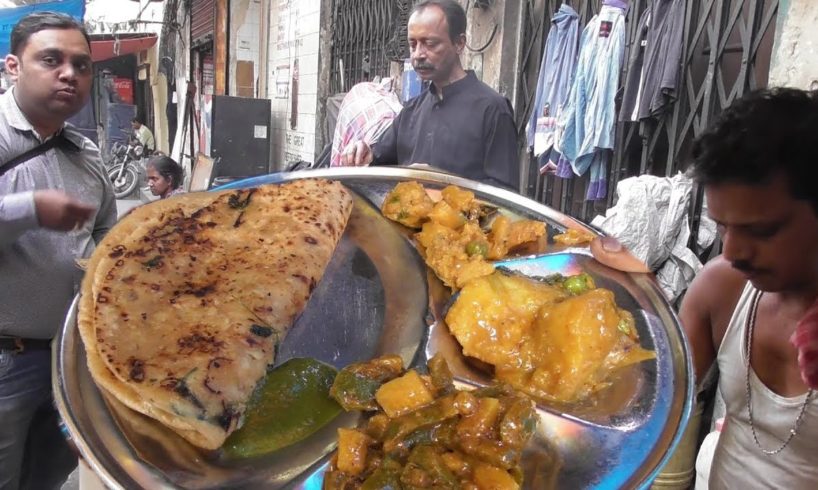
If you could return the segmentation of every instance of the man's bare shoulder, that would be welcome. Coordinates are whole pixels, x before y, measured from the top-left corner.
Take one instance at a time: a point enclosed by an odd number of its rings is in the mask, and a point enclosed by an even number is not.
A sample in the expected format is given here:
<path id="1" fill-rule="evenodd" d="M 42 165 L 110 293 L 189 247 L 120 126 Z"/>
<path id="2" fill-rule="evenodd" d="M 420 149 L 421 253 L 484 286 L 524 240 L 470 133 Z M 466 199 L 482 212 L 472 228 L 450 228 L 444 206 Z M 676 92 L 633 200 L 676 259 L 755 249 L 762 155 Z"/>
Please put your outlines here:
<path id="1" fill-rule="evenodd" d="M 698 311 L 709 318 L 716 338 L 721 338 L 744 288 L 747 280 L 745 276 L 734 268 L 730 263 L 720 255 L 707 263 L 697 275 L 690 287 L 685 298 L 688 307 Z"/>
<path id="2" fill-rule="evenodd" d="M 697 379 L 701 381 L 715 359 L 735 307 L 747 280 L 725 260 L 719 256 L 711 261 L 699 272 L 686 293 L 679 312 L 679 317 L 686 332 L 692 350 Z"/>
<path id="3" fill-rule="evenodd" d="M 736 293 L 740 294 L 744 287 L 747 280 L 745 276 L 731 265 L 723 256 L 719 255 L 708 262 L 697 275 L 693 282 L 693 285 L 709 293 L 711 297 L 721 299 L 726 295 L 731 296 Z"/>

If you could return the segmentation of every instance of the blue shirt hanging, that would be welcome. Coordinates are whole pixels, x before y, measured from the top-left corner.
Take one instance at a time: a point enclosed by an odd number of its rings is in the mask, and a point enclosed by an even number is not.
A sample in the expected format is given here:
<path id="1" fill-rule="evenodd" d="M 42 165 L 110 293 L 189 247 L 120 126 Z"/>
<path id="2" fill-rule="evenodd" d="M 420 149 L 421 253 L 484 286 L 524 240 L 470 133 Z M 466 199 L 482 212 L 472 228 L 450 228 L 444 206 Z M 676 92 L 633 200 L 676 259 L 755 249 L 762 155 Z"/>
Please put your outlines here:
<path id="1" fill-rule="evenodd" d="M 556 147 L 571 164 L 575 175 L 583 175 L 592 167 L 592 180 L 587 197 L 592 200 L 606 197 L 606 175 L 607 157 L 595 154 L 601 150 L 613 149 L 616 117 L 615 100 L 626 39 L 625 18 L 626 2 L 614 0 L 606 0 L 599 13 L 588 24 L 583 31 L 580 42 L 580 53 L 575 78 L 563 113 L 557 123 Z"/>
<path id="2" fill-rule="evenodd" d="M 560 114 L 567 97 L 576 69 L 580 28 L 578 15 L 574 9 L 564 3 L 553 16 L 541 63 L 534 105 L 527 127 L 527 143 L 529 148 L 533 148 L 536 157 L 551 149 L 553 142 L 554 121 Z"/>

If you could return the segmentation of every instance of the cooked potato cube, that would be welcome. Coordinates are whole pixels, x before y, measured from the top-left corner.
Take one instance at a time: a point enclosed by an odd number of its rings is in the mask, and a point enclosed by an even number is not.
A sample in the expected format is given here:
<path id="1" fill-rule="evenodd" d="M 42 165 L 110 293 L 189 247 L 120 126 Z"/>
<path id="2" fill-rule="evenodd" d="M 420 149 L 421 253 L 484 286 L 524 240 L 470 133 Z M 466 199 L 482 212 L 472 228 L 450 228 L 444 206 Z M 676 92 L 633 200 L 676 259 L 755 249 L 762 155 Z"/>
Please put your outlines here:
<path id="1" fill-rule="evenodd" d="M 480 464 L 474 470 L 474 474 L 473 479 L 479 490 L 519 490 L 519 485 L 507 471 L 497 467 L 485 464 Z"/>
<path id="2" fill-rule="evenodd" d="M 493 427 L 497 423 L 501 408 L 499 399 L 494 398 L 479 398 L 477 401 L 477 409 L 471 414 L 462 418 L 458 426 L 458 433 L 464 435 L 475 437 L 488 437 Z"/>
<path id="3" fill-rule="evenodd" d="M 435 222 L 452 229 L 459 229 L 467 222 L 466 217 L 460 212 L 452 207 L 445 201 L 439 201 L 428 215 L 428 218 Z"/>
<path id="4" fill-rule="evenodd" d="M 592 241 L 597 236 L 588 231 L 579 229 L 569 229 L 563 233 L 555 235 L 553 238 L 554 242 L 558 244 L 569 246 L 583 245 Z"/>
<path id="5" fill-rule="evenodd" d="M 382 209 L 383 214 L 388 218 L 397 221 L 406 226 L 419 229 L 426 220 L 427 216 L 432 209 L 434 203 L 420 184 L 416 182 L 403 182 L 398 184 L 385 198 Z"/>
<path id="6" fill-rule="evenodd" d="M 520 245 L 529 242 L 535 241 L 546 233 L 546 226 L 544 223 L 530 220 L 512 222 L 509 228 L 506 246 L 511 250 Z"/>
<path id="7" fill-rule="evenodd" d="M 433 395 L 416 371 L 411 370 L 403 376 L 395 379 L 384 384 L 376 393 L 376 400 L 390 418 L 394 418 L 429 404 L 435 400 Z"/>
<path id="8" fill-rule="evenodd" d="M 471 471 L 471 466 L 467 460 L 459 453 L 455 452 L 447 452 L 440 455 L 443 462 L 450 471 L 461 478 L 467 477 Z"/>
<path id="9" fill-rule="evenodd" d="M 341 428 L 338 431 L 339 441 L 337 457 L 337 468 L 343 472 L 352 475 L 360 475 L 366 467 L 367 449 L 371 439 L 365 434 L 357 430 Z"/>
<path id="10" fill-rule="evenodd" d="M 475 200 L 475 196 L 473 192 L 454 186 L 448 186 L 441 191 L 442 199 L 447 202 L 452 207 L 457 210 L 465 213 L 478 204 Z"/>

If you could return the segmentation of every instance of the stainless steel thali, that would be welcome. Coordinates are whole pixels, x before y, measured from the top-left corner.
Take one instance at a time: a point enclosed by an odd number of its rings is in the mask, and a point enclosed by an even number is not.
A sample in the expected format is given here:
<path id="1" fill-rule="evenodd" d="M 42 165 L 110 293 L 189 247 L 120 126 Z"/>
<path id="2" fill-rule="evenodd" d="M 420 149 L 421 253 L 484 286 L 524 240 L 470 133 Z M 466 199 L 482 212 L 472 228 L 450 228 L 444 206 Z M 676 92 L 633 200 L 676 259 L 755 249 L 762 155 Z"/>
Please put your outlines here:
<path id="1" fill-rule="evenodd" d="M 339 180 L 357 195 L 349 225 L 317 290 L 280 349 L 277 364 L 293 357 L 313 357 L 338 367 L 386 353 L 399 353 L 407 364 L 421 365 L 436 352 L 444 353 L 460 383 L 474 385 L 488 381 L 463 361 L 460 351 L 441 320 L 450 293 L 424 266 L 404 228 L 381 217 L 379 209 L 387 192 L 399 181 L 415 180 L 432 189 L 452 184 L 472 190 L 481 199 L 499 207 L 501 212 L 547 222 L 549 236 L 567 229 L 586 226 L 547 207 L 507 191 L 435 171 L 406 168 L 372 167 L 329 169 L 269 175 L 230 184 L 223 188 L 240 188 L 307 178 L 327 178 Z M 691 362 L 679 322 L 650 275 L 617 272 L 593 260 L 585 249 L 563 249 L 552 244 L 537 252 L 537 259 L 508 262 L 508 267 L 530 275 L 587 271 L 600 285 L 614 291 L 618 304 L 634 314 L 643 346 L 656 350 L 658 358 L 621 371 L 611 386 L 590 403 L 577 407 L 540 407 L 541 425 L 523 459 L 527 488 L 644 488 L 653 480 L 678 443 L 690 414 L 692 390 Z M 356 424 L 356 415 L 346 413 L 301 443 L 259 460 L 227 464 L 210 454 L 200 452 L 157 423 L 102 397 L 86 367 L 84 348 L 76 328 L 77 303 L 75 299 L 56 344 L 54 368 L 55 399 L 67 427 L 84 458 L 110 488 L 277 488 L 320 489 L 322 474 L 335 443 L 335 429 Z"/>

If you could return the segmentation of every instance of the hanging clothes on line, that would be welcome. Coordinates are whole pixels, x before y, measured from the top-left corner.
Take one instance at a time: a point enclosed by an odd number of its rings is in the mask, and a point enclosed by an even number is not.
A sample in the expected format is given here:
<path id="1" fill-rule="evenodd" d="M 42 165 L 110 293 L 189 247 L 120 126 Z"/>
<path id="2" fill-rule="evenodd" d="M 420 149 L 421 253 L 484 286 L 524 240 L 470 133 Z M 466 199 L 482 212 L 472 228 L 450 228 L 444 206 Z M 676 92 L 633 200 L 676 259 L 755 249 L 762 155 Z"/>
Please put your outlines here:
<path id="1" fill-rule="evenodd" d="M 625 16 L 628 4 L 621 0 L 604 0 L 600 11 L 583 30 L 580 43 L 580 54 L 574 81 L 563 113 L 557 121 L 556 148 L 569 162 L 574 174 L 581 176 L 591 169 L 591 180 L 586 198 L 591 200 L 605 198 L 607 194 L 607 169 L 609 157 L 604 151 L 614 149 L 614 136 L 616 116 L 616 106 L 615 99 L 626 39 Z M 566 168 L 557 168 L 558 176 Z"/>
<path id="2" fill-rule="evenodd" d="M 643 12 L 638 25 L 638 35 L 631 52 L 619 120 L 624 121 L 637 121 L 652 117 L 657 117 L 670 108 L 677 98 L 677 94 L 683 49 L 683 35 L 685 8 L 685 0 L 656 0 Z"/>
<path id="3" fill-rule="evenodd" d="M 561 113 L 573 80 L 577 62 L 580 28 L 580 18 L 576 11 L 567 4 L 563 4 L 553 15 L 541 63 L 535 99 L 531 116 L 527 125 L 527 147 L 539 158 L 553 148 L 556 119 Z"/>

